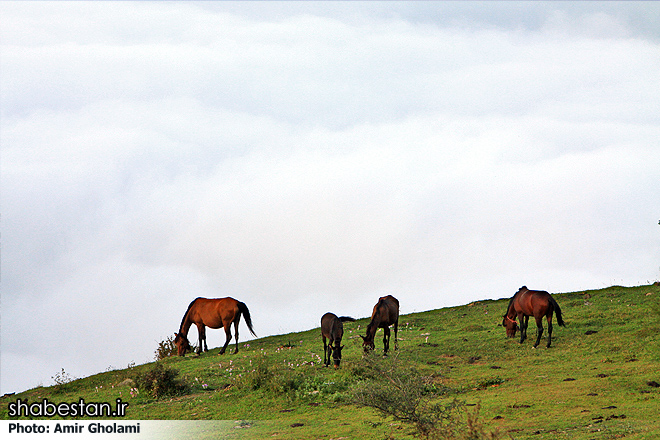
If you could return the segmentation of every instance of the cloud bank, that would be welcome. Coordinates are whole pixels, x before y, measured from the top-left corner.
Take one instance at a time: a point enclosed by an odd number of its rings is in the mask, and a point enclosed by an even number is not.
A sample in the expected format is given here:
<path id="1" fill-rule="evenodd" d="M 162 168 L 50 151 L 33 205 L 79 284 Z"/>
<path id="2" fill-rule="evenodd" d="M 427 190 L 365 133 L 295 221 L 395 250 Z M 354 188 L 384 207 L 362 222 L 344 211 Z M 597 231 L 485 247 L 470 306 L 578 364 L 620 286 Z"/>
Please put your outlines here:
<path id="1" fill-rule="evenodd" d="M 175 332 L 188 303 L 196 297 L 234 297 L 248 303 L 259 336 L 311 329 L 326 311 L 367 317 L 379 295 L 392 294 L 400 299 L 403 314 L 511 295 L 522 285 L 557 292 L 654 281 L 659 277 L 660 78 L 658 7 L 655 3 L 563 3 L 559 4 L 403 3 L 46 3 L 1 3 L 2 31 L 2 392 L 22 390 L 50 380 L 62 368 L 77 377 L 152 359 L 158 341 Z M 221 345 L 224 332 L 210 331 L 209 346 Z"/>

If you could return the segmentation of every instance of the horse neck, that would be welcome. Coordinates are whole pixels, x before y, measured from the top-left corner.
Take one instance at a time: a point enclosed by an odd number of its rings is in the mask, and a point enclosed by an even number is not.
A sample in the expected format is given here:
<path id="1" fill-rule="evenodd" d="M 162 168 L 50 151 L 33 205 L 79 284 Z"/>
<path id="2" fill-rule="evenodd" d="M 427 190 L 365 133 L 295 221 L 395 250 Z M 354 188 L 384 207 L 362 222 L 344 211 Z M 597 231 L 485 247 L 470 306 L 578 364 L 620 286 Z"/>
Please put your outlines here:
<path id="1" fill-rule="evenodd" d="M 373 340 L 381 322 L 381 320 L 380 316 L 377 312 L 372 318 L 370 323 L 368 324 L 366 337 L 369 339 Z"/>
<path id="2" fill-rule="evenodd" d="M 331 327 L 330 333 L 337 344 L 343 335 L 343 325 L 339 319 L 338 319 L 333 322 L 333 323 Z"/>
<path id="3" fill-rule="evenodd" d="M 186 312 L 186 313 L 183 318 L 180 326 L 179 333 L 185 336 L 187 336 L 189 330 L 193 323 L 190 317 L 191 313 L 192 305 Z"/>
<path id="4" fill-rule="evenodd" d="M 511 298 L 511 299 L 508 306 L 506 316 L 510 318 L 512 318 L 517 315 L 516 314 L 514 304 L 514 300 L 515 300 L 518 293 Z"/>

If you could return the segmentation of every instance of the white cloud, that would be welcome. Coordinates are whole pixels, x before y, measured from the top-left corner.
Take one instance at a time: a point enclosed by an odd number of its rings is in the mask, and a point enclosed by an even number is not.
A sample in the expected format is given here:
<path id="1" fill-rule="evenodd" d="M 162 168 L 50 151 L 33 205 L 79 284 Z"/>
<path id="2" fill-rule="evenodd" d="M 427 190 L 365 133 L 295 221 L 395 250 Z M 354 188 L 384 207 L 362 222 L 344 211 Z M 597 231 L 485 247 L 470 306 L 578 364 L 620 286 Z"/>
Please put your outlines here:
<path id="1" fill-rule="evenodd" d="M 653 32 L 639 23 L 639 5 L 630 5 L 623 16 L 611 13 L 610 6 L 558 5 L 535 7 L 527 19 L 515 5 L 486 17 L 474 4 L 416 3 L 417 8 L 395 2 L 392 11 L 370 3 L 269 6 L 270 15 L 244 4 L 57 3 L 27 4 L 0 4 L 0 9 L 13 18 L 3 25 L 2 156 L 3 248 L 2 391 L 48 382 L 63 367 L 76 377 L 152 358 L 157 342 L 175 331 L 189 301 L 198 296 L 233 296 L 248 303 L 259 336 L 311 328 L 325 311 L 366 317 L 379 294 L 400 296 L 403 313 L 510 295 L 523 284 L 556 292 L 644 282 L 658 278 L 657 171 L 660 167 L 658 89 L 659 48 Z M 20 325 L 28 315 L 41 318 L 47 330 L 23 331 Z M 35 366 L 30 381 L 12 365 Z M 209 331 L 209 345 L 220 345 L 225 335 Z M 94 353 L 84 363 L 75 353 Z M 5 341 L 25 340 L 20 346 Z"/>

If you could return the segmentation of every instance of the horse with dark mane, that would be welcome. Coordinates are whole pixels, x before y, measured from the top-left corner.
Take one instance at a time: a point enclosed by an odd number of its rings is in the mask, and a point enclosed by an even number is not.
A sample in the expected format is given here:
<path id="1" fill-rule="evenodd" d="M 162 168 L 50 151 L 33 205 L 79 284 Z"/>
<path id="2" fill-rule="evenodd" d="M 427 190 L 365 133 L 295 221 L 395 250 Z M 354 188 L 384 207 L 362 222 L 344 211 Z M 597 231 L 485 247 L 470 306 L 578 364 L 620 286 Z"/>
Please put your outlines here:
<path id="1" fill-rule="evenodd" d="M 504 315 L 502 324 L 506 329 L 507 336 L 511 338 L 515 337 L 518 324 L 515 319 L 518 318 L 520 323 L 520 343 L 523 343 L 527 336 L 528 320 L 530 316 L 534 316 L 537 326 L 537 338 L 533 347 L 535 348 L 539 345 L 543 332 L 543 327 L 542 320 L 544 316 L 547 320 L 548 324 L 548 334 L 546 347 L 550 347 L 553 326 L 552 325 L 552 318 L 553 312 L 556 314 L 557 322 L 560 326 L 565 326 L 559 305 L 551 295 L 545 291 L 530 290 L 524 285 L 511 299 L 508 306 L 506 314 Z"/>
<path id="2" fill-rule="evenodd" d="M 175 335 L 174 343 L 177 347 L 178 355 L 183 356 L 191 348 L 187 336 L 189 330 L 193 323 L 197 326 L 199 341 L 197 353 L 201 353 L 202 348 L 207 352 L 205 326 L 215 329 L 223 327 L 226 334 L 226 341 L 219 354 L 224 353 L 232 337 L 230 324 L 234 324 L 236 344 L 234 353 L 238 353 L 238 329 L 241 316 L 243 316 L 250 332 L 256 337 L 253 328 L 249 310 L 245 304 L 229 297 L 217 299 L 197 298 L 191 302 L 182 320 L 179 331 Z"/>
<path id="3" fill-rule="evenodd" d="M 342 349 L 345 347 L 340 343 L 343 336 L 343 322 L 352 322 L 356 321 L 354 318 L 345 316 L 339 317 L 332 313 L 328 312 L 321 317 L 321 331 L 324 348 L 324 365 L 329 366 L 331 356 L 334 363 L 334 368 L 339 368 L 342 356 Z"/>
<path id="4" fill-rule="evenodd" d="M 379 298 L 378 303 L 374 306 L 370 322 L 367 327 L 366 332 L 366 336 L 360 336 L 363 340 L 363 345 L 365 353 L 375 348 L 374 338 L 378 328 L 384 328 L 384 333 L 383 341 L 384 345 L 384 354 L 386 355 L 389 349 L 390 335 L 391 335 L 389 326 L 394 324 L 395 349 L 398 348 L 397 338 L 399 313 L 399 301 L 391 295 Z"/>

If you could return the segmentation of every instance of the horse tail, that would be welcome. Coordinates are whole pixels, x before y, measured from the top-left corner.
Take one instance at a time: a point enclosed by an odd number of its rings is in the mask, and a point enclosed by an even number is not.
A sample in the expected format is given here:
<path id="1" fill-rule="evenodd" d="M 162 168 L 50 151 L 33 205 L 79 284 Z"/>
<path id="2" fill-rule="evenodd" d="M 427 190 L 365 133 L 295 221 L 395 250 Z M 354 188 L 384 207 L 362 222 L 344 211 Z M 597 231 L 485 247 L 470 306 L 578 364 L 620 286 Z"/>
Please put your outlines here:
<path id="1" fill-rule="evenodd" d="M 185 313 L 184 314 L 180 325 L 179 332 L 180 334 L 183 330 L 184 324 L 187 316 L 193 306 L 194 303 L 199 299 L 201 299 L 201 297 L 197 297 L 199 298 L 194 299 L 189 305 Z"/>
<path id="2" fill-rule="evenodd" d="M 553 308 L 555 312 L 558 324 L 565 327 L 565 322 L 563 321 L 562 314 L 561 310 L 559 305 L 553 297 L 551 295 L 550 299 L 553 306 Z"/>
<path id="3" fill-rule="evenodd" d="M 237 304 L 239 311 L 244 317 L 249 330 L 253 336 L 257 337 L 253 329 L 253 327 L 249 310 L 245 303 L 238 301 L 237 300 Z"/>
<path id="4" fill-rule="evenodd" d="M 355 322 L 356 320 L 356 319 L 351 317 L 345 316 L 343 316 L 338 318 L 341 322 Z"/>

